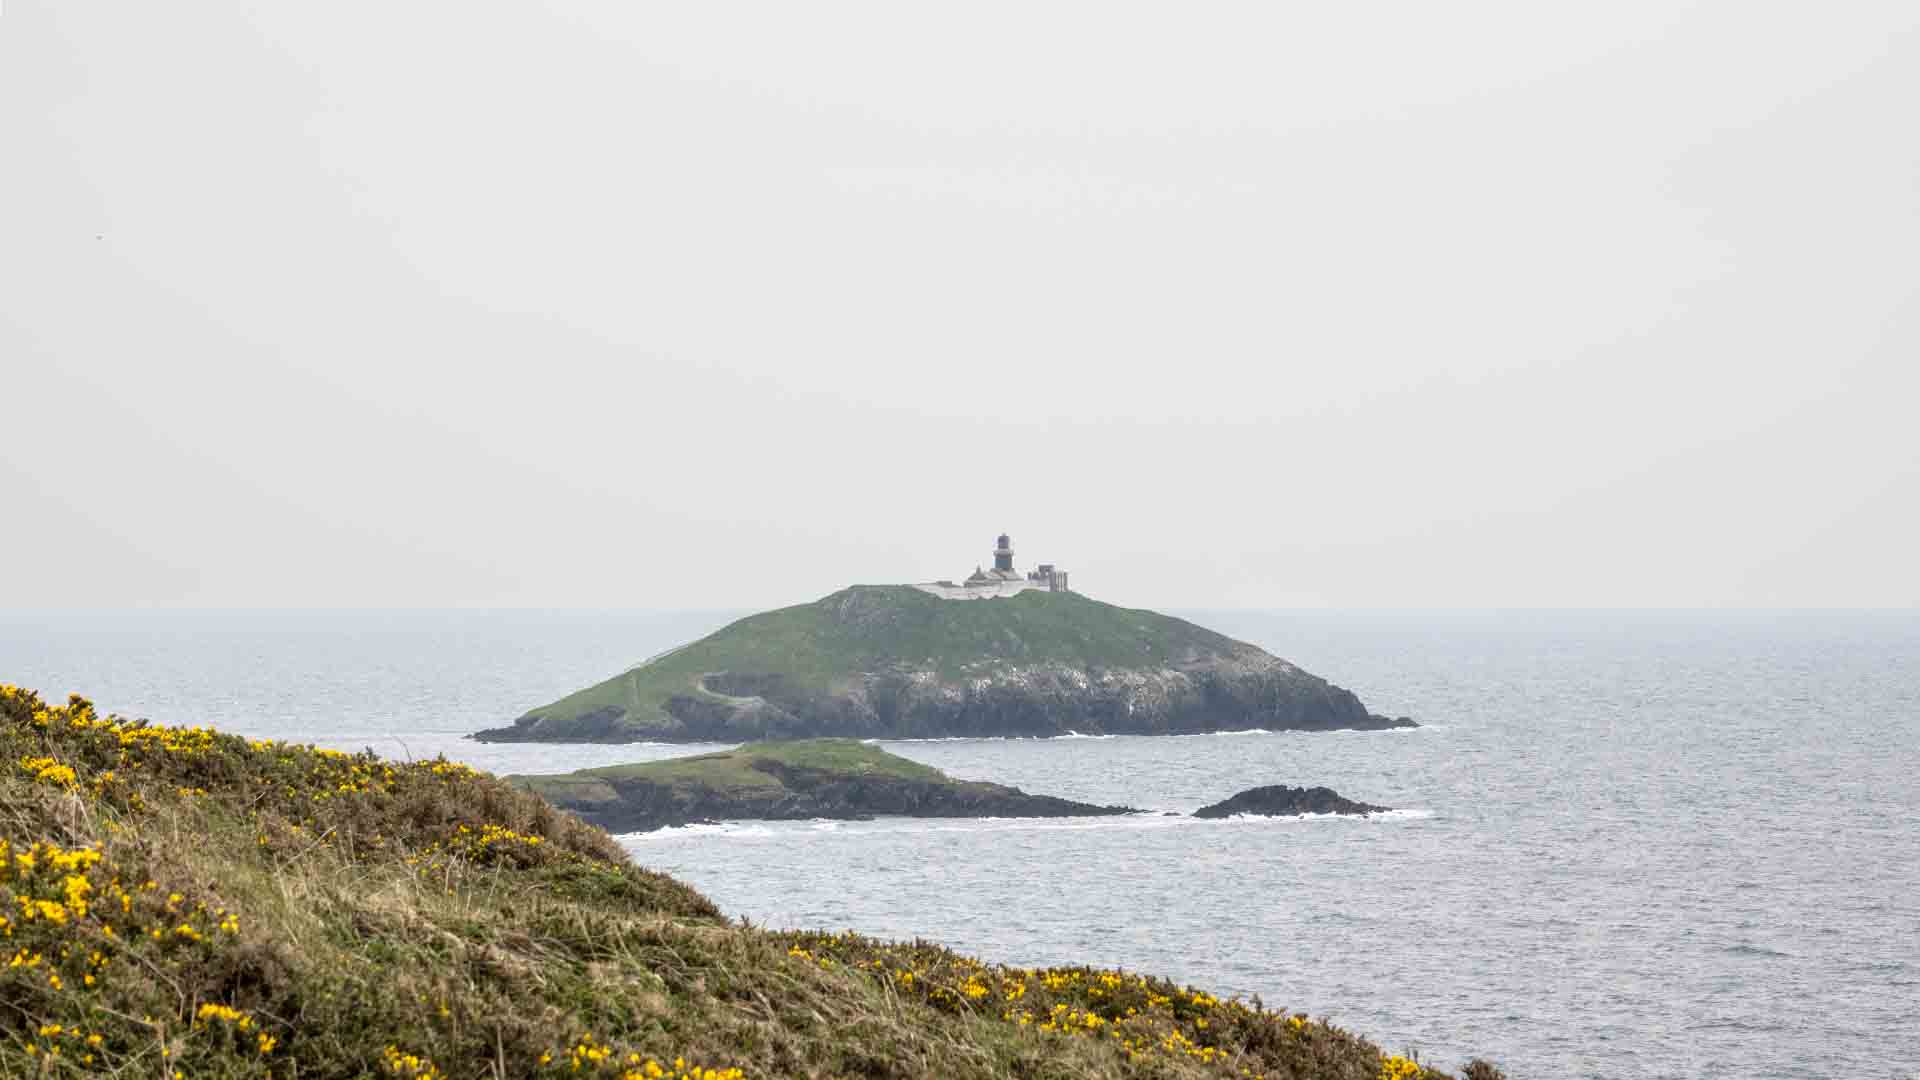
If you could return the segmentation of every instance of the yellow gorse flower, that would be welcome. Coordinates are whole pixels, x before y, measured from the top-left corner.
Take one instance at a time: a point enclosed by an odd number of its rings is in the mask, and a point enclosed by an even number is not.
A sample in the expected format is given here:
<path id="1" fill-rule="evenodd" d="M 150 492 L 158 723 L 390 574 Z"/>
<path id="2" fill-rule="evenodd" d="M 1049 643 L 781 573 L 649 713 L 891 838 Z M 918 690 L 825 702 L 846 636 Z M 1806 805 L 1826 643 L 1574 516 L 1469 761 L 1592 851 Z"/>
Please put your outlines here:
<path id="1" fill-rule="evenodd" d="M 216 1003 L 205 1003 L 200 1006 L 196 1014 L 196 1019 L 203 1023 L 214 1021 L 232 1025 L 237 1031 L 249 1031 L 254 1025 L 254 1020 L 247 1014 L 229 1006 Z"/>
<path id="2" fill-rule="evenodd" d="M 76 782 L 76 771 L 71 767 L 62 763 L 51 757 L 20 758 L 19 767 L 36 780 L 63 786 L 73 786 Z"/>
<path id="3" fill-rule="evenodd" d="M 383 1062 L 386 1070 L 390 1075 L 418 1080 L 444 1080 L 445 1074 L 427 1057 L 400 1051 L 397 1046 L 390 1045 L 384 1050 Z"/>
<path id="4" fill-rule="evenodd" d="M 1378 1080 L 1416 1080 L 1421 1074 L 1422 1070 L 1418 1063 L 1397 1055 L 1387 1055 L 1382 1058 Z"/>
<path id="5" fill-rule="evenodd" d="M 566 1052 L 564 1063 L 551 1051 L 542 1053 L 536 1062 L 540 1066 L 550 1066 L 564 1074 L 582 1073 L 589 1075 L 613 1076 L 621 1080 L 744 1080 L 746 1073 L 738 1067 L 716 1068 L 697 1065 L 682 1057 L 676 1057 L 670 1064 L 632 1051 L 621 1057 L 612 1047 L 587 1034 L 576 1040 Z"/>

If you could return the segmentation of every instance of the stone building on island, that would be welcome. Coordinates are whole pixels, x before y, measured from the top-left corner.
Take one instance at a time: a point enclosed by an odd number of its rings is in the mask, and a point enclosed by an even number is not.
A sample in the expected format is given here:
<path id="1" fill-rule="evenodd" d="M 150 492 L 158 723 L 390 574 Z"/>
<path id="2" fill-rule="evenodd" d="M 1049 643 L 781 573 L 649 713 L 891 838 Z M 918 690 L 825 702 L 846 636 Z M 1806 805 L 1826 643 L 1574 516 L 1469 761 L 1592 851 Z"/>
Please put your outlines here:
<path id="1" fill-rule="evenodd" d="M 1033 572 L 1023 574 L 1014 567 L 1014 552 L 1009 534 L 1004 533 L 997 537 L 991 570 L 978 567 L 961 583 L 945 580 L 913 585 L 917 589 L 945 599 L 983 599 L 1013 595 L 1030 590 L 1069 592 L 1069 574 L 1052 564 L 1041 563 Z"/>

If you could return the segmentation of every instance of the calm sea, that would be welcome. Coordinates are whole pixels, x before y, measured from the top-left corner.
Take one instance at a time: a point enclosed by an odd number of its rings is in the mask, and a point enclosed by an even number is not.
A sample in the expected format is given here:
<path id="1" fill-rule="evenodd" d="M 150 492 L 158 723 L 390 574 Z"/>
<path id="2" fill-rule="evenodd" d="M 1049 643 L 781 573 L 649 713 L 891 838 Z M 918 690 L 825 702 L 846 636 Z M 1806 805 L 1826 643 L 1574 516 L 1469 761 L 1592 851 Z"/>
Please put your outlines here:
<path id="1" fill-rule="evenodd" d="M 890 743 L 889 749 L 961 775 L 1073 798 L 1183 812 L 1260 783 L 1321 784 L 1401 812 L 1371 819 L 1198 821 L 1164 816 L 1078 821 L 743 823 L 627 837 L 638 860 L 676 874 L 754 922 L 928 938 L 990 959 L 1027 964 L 1082 962 L 1150 971 L 1323 1016 L 1444 1067 L 1480 1053 L 1521 1077 L 1916 1076 L 1920 1022 L 1920 614 L 1527 613 L 1411 615 L 1235 612 L 1190 617 L 1263 646 L 1357 691 L 1377 712 L 1411 715 L 1427 726 L 1403 732 Z M 61 695 L 75 689 L 124 714 L 415 758 L 443 754 L 495 771 L 546 771 L 696 752 L 700 747 L 482 746 L 460 738 L 721 624 L 726 614 L 416 613 L 30 614 L 0 612 L 0 678 Z"/>

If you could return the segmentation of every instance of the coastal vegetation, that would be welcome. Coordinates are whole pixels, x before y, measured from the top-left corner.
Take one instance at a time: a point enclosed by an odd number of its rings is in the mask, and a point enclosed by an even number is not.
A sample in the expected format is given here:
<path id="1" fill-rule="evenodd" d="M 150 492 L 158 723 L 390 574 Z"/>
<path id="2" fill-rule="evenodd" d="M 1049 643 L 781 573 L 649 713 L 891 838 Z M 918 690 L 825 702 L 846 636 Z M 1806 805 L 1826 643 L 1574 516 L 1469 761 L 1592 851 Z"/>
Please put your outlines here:
<path id="1" fill-rule="evenodd" d="M 1411 726 L 1413 721 L 1374 716 L 1350 693 L 1257 648 L 1178 618 L 1111 605 L 1074 593 L 1036 590 L 989 600 L 943 600 L 909 586 L 854 586 L 809 603 L 757 614 L 525 714 L 509 726 L 476 733 L 490 741 L 729 741 L 816 736 L 921 737 L 1112 732 L 1162 733 L 1263 727 L 1317 729 Z"/>
<path id="2" fill-rule="evenodd" d="M 610 837 L 527 791 L 446 760 L 401 763 L 190 727 L 167 727 L 103 716 L 81 697 L 51 705 L 32 691 L 0 685 L 0 1075 L 28 1077 L 293 1078 L 662 1077 L 739 1080 L 749 1077 L 1325 1077 L 1400 1080 L 1444 1075 L 1327 1022 L 1131 972 L 1074 967 L 1036 969 L 985 963 L 927 943 L 887 943 L 851 933 L 777 932 L 730 922 L 690 887 L 634 865 Z M 1497 1072 L 1476 1062 L 1466 1072 L 1479 1080 Z"/>
<path id="3" fill-rule="evenodd" d="M 515 776 L 505 778 L 610 831 L 629 832 L 722 819 L 858 819 L 884 814 L 917 817 L 1057 817 L 1109 815 L 1133 812 L 1129 808 L 1089 805 L 986 782 L 955 780 L 930 767 L 850 738 L 751 743 L 728 751 L 642 763 L 593 768 L 566 774 Z"/>

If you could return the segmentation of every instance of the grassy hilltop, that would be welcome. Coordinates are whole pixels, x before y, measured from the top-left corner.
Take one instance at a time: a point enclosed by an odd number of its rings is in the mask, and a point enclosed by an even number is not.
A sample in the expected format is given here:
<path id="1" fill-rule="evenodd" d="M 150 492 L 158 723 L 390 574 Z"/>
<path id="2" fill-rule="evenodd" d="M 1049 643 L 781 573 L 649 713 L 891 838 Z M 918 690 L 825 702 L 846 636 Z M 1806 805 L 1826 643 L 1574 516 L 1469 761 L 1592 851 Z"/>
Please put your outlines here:
<path id="1" fill-rule="evenodd" d="M 732 741 L 762 737 L 1059 734 L 1061 728 L 1149 733 L 1263 726 L 1312 728 L 1397 726 L 1383 717 L 1371 717 L 1353 695 L 1250 645 L 1171 616 L 1110 605 L 1077 594 L 1033 591 L 987 600 L 946 601 L 909 586 L 854 586 L 810 603 L 759 613 L 521 716 L 512 726 L 478 733 L 489 740 L 628 741 L 657 738 Z"/>
<path id="2" fill-rule="evenodd" d="M 956 784 L 937 769 L 850 739 L 814 739 L 789 742 L 776 742 L 708 754 L 583 769 L 569 773 L 512 776 L 505 779 L 555 802 L 589 803 L 617 798 L 613 783 L 637 778 L 665 785 L 688 785 L 727 795 L 744 796 L 785 791 L 786 787 L 778 773 L 755 767 L 755 762 L 773 760 L 788 768 L 918 782 Z"/>
<path id="3" fill-rule="evenodd" d="M 850 738 L 757 742 L 719 753 L 579 770 L 564 774 L 509 776 L 504 779 L 611 831 L 633 832 L 703 821 L 740 819 L 799 820 L 818 818 L 856 819 L 884 815 L 923 817 L 1052 817 L 1116 815 L 1134 810 L 1085 804 L 982 781 L 954 780 L 940 771 Z"/>
<path id="4" fill-rule="evenodd" d="M 1160 666 L 1248 647 L 1189 622 L 1149 611 L 1120 608 L 1074 594 L 1031 591 L 992 600 L 950 601 L 904 586 L 853 586 L 813 602 L 769 611 L 740 619 L 707 636 L 529 713 L 534 716 L 559 718 L 618 713 L 622 726 L 643 730 L 671 726 L 664 707 L 672 696 L 709 693 L 702 677 L 714 671 L 778 675 L 798 691 L 832 692 L 857 674 L 903 664 L 931 670 L 951 680 L 997 664 L 1054 662 L 1104 668 Z"/>
<path id="5" fill-rule="evenodd" d="M 180 1080 L 249 1077 L 702 1077 L 1336 1077 L 1357 1080 L 1440 1076 L 1331 1025 L 1130 973 L 1076 967 L 1036 970 L 985 964 L 930 945 L 880 942 L 853 934 L 779 933 L 729 923 L 693 889 L 633 865 L 613 840 L 529 793 L 445 760 L 404 764 L 191 728 L 165 728 L 101 717 L 81 698 L 53 707 L 31 692 L 0 685 L 0 1077 L 112 1075 Z"/>

